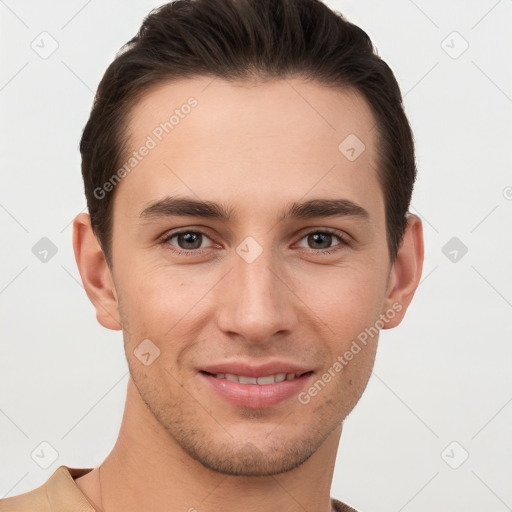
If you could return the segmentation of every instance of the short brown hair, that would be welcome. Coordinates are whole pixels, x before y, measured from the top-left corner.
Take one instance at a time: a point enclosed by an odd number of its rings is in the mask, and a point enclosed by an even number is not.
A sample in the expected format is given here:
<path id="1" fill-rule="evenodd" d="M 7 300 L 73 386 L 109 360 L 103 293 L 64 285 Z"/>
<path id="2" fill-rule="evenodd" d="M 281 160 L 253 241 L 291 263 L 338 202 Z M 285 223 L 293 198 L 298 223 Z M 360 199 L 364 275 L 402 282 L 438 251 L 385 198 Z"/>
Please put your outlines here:
<path id="1" fill-rule="evenodd" d="M 369 37 L 362 29 L 346 20 L 341 14 L 330 9 L 319 0 L 175 0 L 154 10 L 144 19 L 137 35 L 124 45 L 105 73 L 98 87 L 91 113 L 81 138 L 82 172 L 91 224 L 110 266 L 112 262 L 113 203 L 115 188 L 98 198 L 97 190 L 112 177 L 122 163 L 127 150 L 127 119 L 131 109 L 142 95 L 155 85 L 171 80 L 201 76 L 221 77 L 226 80 L 275 79 L 299 77 L 333 87 L 350 87 L 356 89 L 368 102 L 377 121 L 378 145 L 380 156 L 378 175 L 385 201 L 387 238 L 390 257 L 394 262 L 407 224 L 407 216 L 416 174 L 413 135 L 403 107 L 401 93 L 393 72 L 377 54 Z"/>

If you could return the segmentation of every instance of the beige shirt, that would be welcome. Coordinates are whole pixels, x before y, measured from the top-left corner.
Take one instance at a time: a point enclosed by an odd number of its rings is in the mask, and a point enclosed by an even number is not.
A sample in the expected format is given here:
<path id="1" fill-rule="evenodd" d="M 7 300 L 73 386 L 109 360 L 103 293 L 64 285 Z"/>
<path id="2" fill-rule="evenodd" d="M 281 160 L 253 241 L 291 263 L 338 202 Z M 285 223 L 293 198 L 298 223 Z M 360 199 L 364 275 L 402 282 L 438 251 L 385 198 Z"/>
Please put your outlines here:
<path id="1" fill-rule="evenodd" d="M 75 479 L 91 471 L 94 468 L 73 468 L 61 465 L 43 485 L 31 491 L 16 496 L 0 499 L 0 512 L 97 512 L 76 484 Z M 332 510 L 336 512 L 357 512 L 352 508 L 335 499 L 331 498 Z"/>

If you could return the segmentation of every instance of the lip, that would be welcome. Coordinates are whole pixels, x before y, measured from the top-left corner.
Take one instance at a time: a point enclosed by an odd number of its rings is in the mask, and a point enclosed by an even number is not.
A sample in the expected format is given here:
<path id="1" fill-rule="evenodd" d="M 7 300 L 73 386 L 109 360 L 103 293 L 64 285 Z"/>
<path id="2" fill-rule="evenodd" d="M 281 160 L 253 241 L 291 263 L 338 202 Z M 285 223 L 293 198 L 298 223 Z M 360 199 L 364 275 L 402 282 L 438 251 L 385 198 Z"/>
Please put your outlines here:
<path id="1" fill-rule="evenodd" d="M 313 370 L 289 363 L 275 361 L 256 366 L 241 362 L 227 362 L 204 367 L 199 370 L 198 375 L 203 381 L 207 387 L 225 400 L 238 407 L 255 408 L 268 408 L 276 405 L 298 394 L 306 385 L 314 374 Z M 283 373 L 294 373 L 298 376 L 294 379 L 270 384 L 244 384 L 216 377 L 211 374 L 228 373 L 252 377 L 260 377 Z"/>

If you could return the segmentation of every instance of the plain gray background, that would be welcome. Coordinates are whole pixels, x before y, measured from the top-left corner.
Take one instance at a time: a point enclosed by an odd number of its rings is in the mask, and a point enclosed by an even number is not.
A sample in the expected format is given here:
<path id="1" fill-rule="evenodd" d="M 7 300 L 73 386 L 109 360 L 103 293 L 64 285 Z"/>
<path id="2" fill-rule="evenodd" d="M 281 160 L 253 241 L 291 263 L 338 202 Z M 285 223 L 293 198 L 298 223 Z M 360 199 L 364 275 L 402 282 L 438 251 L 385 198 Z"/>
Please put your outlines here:
<path id="1" fill-rule="evenodd" d="M 512 344 L 512 182 L 511 163 L 512 79 L 510 70 L 512 1 L 333 0 L 326 3 L 365 30 L 397 76 L 416 139 L 419 177 L 410 210 L 423 218 L 427 254 L 421 284 L 401 327 L 382 333 L 374 372 L 364 396 L 344 425 L 331 494 L 362 511 L 512 511 L 512 391 L 511 380 Z M 76 467 L 95 467 L 107 456 L 116 439 L 121 420 L 128 376 L 121 334 L 101 327 L 81 284 L 72 249 L 72 219 L 85 208 L 78 144 L 99 80 L 119 48 L 135 34 L 145 14 L 161 3 L 84 0 L 44 2 L 0 0 L 1 221 L 0 302 L 2 333 L 0 356 L 0 497 L 14 496 L 43 484 L 60 464 Z M 44 236 L 56 247 L 43 262 L 36 256 Z"/>

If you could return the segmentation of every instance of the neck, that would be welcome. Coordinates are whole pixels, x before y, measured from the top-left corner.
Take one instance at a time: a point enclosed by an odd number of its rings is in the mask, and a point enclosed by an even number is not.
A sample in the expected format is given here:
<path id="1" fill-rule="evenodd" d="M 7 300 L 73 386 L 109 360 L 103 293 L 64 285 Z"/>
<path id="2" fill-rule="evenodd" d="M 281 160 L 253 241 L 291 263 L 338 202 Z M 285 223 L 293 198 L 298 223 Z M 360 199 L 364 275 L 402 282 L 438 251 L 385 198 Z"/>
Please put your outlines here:
<path id="1" fill-rule="evenodd" d="M 341 426 L 334 430 L 315 453 L 301 465 L 290 471 L 276 475 L 251 477 L 227 475 L 211 470 L 189 456 L 164 429 L 142 401 L 134 384 L 130 378 L 124 415 L 118 439 L 112 451 L 101 465 L 101 489 L 90 481 L 88 486 L 82 486 L 101 501 L 103 512 L 135 512 L 149 507 L 155 512 L 174 510 L 209 512 L 219 511 L 232 512 L 243 510 L 247 512 L 272 512 L 276 510 L 286 510 L 290 512 L 327 512 L 331 510 L 330 492 L 335 460 L 341 432 Z"/>

